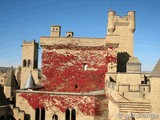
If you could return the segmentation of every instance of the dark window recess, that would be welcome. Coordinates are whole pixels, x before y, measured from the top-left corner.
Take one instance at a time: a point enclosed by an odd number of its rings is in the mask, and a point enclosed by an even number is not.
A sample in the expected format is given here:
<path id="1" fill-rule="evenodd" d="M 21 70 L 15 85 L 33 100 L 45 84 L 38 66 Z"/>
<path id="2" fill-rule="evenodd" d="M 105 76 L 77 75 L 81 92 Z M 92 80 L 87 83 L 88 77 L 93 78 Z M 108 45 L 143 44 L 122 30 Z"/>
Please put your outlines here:
<path id="1" fill-rule="evenodd" d="M 58 117 L 55 113 L 52 117 L 52 120 L 58 120 Z"/>
<path id="2" fill-rule="evenodd" d="M 72 109 L 71 114 L 71 120 L 76 120 L 76 110 L 74 109 Z"/>
<path id="3" fill-rule="evenodd" d="M 68 109 L 66 109 L 65 114 L 65 120 L 70 120 L 70 110 Z"/>
<path id="4" fill-rule="evenodd" d="M 23 67 L 26 67 L 26 60 L 24 58 L 23 63 Z"/>

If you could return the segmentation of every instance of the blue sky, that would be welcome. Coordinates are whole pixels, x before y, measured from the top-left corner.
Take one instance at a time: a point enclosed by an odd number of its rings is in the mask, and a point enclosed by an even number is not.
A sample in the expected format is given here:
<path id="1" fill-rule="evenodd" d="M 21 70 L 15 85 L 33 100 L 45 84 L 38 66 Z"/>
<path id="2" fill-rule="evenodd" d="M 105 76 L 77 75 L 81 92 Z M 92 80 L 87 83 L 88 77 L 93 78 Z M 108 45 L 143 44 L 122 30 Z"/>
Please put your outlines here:
<path id="1" fill-rule="evenodd" d="M 65 36 L 66 31 L 74 31 L 74 37 L 97 37 L 104 38 L 106 34 L 107 16 L 108 10 L 111 8 L 116 11 L 116 13 L 122 16 L 126 15 L 128 11 L 132 10 L 136 11 L 136 18 L 135 45 L 135 56 L 138 57 L 142 64 L 142 70 L 151 71 L 160 57 L 160 11 L 160 1 L 158 0 L 111 0 L 93 0 L 0 0 L 0 66 L 9 66 L 13 65 L 15 67 L 21 64 L 21 46 L 23 39 L 30 41 L 34 39 L 37 41 L 39 41 L 40 36 L 49 36 L 50 32 L 50 25 L 62 25 L 62 36 Z M 39 56 L 39 60 L 42 58 Z"/>

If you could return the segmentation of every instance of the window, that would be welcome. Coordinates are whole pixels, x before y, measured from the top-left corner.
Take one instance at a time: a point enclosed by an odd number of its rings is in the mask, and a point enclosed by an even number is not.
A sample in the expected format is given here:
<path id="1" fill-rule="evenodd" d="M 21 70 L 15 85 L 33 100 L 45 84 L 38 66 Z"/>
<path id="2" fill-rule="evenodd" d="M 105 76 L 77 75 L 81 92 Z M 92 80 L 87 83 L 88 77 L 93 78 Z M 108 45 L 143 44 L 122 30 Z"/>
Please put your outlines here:
<path id="1" fill-rule="evenodd" d="M 83 65 L 83 69 L 86 71 L 88 66 L 85 62 Z"/>
<path id="2" fill-rule="evenodd" d="M 70 110 L 68 109 L 66 109 L 65 116 L 65 120 L 70 120 Z"/>
<path id="3" fill-rule="evenodd" d="M 31 60 L 28 60 L 28 67 L 31 67 Z"/>
<path id="4" fill-rule="evenodd" d="M 45 109 L 44 106 L 41 110 L 41 120 L 45 120 Z"/>
<path id="5" fill-rule="evenodd" d="M 35 113 L 35 120 L 39 120 L 39 108 L 36 108 Z"/>
<path id="6" fill-rule="evenodd" d="M 71 120 L 76 120 L 76 113 L 75 109 L 72 109 L 71 114 Z"/>
<path id="7" fill-rule="evenodd" d="M 79 88 L 78 87 L 78 85 L 75 85 L 75 89 Z"/>
<path id="8" fill-rule="evenodd" d="M 58 120 L 58 117 L 55 113 L 52 117 L 52 120 Z"/>
<path id="9" fill-rule="evenodd" d="M 42 109 L 36 108 L 35 113 L 35 120 L 39 120 L 41 117 L 41 120 L 45 120 L 45 108 L 43 107 Z M 30 117 L 30 116 L 29 115 L 29 117 Z"/>
<path id="10" fill-rule="evenodd" d="M 23 67 L 26 67 L 26 60 L 24 58 L 23 63 Z"/>
<path id="11" fill-rule="evenodd" d="M 143 88 L 144 93 L 145 92 L 145 88 Z"/>

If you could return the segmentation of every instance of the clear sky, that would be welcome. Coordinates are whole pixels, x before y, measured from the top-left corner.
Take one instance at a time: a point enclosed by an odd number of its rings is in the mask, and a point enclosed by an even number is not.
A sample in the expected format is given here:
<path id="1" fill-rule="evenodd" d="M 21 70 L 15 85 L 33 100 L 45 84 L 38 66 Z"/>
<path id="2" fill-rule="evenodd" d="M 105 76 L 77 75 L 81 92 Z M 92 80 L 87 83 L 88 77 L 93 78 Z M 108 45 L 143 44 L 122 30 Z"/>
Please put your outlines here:
<path id="1" fill-rule="evenodd" d="M 122 16 L 126 15 L 128 11 L 132 10 L 136 11 L 136 18 L 135 45 L 135 56 L 137 56 L 142 64 L 142 70 L 151 71 L 160 57 L 160 6 L 160 0 L 111 0 L 93 0 L 0 0 L 0 66 L 12 66 L 16 67 L 21 64 L 21 54 L 22 49 L 21 46 L 23 39 L 30 41 L 34 39 L 37 41 L 39 41 L 40 36 L 49 36 L 50 32 L 50 25 L 62 25 L 62 36 L 65 36 L 66 31 L 74 31 L 74 36 L 79 37 L 93 37 L 104 38 L 106 34 L 107 16 L 108 10 L 111 8 L 116 11 L 117 14 Z M 40 55 L 39 60 L 42 60 Z M 41 54 L 41 48 L 39 53 Z"/>

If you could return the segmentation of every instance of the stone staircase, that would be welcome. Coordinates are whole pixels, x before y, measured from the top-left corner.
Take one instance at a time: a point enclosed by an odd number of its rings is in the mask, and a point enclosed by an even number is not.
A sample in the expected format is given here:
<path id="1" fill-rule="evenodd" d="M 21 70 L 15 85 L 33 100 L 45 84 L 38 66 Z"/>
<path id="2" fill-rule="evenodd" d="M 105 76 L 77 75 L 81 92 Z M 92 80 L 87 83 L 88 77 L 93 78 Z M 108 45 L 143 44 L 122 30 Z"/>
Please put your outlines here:
<path id="1" fill-rule="evenodd" d="M 12 110 L 13 110 L 14 118 L 17 120 L 24 120 L 25 116 L 25 112 L 16 107 L 12 106 L 14 105 L 9 105 Z"/>
<path id="2" fill-rule="evenodd" d="M 120 114 L 121 113 L 150 113 L 151 111 L 151 106 L 149 102 L 119 102 L 118 105 Z"/>

